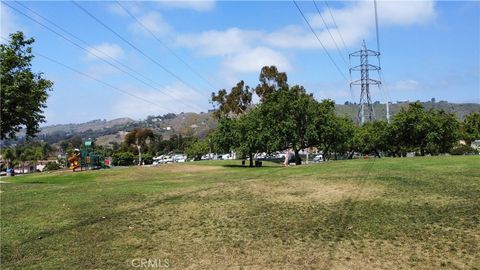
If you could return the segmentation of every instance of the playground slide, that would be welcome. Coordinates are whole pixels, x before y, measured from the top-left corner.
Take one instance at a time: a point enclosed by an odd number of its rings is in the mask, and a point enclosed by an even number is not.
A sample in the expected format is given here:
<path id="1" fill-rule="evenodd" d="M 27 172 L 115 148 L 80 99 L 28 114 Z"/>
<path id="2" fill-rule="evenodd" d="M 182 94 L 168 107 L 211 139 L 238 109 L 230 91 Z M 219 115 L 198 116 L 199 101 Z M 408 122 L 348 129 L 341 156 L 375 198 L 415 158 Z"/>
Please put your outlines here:
<path id="1" fill-rule="evenodd" d="M 71 169 L 75 172 L 76 169 L 80 167 L 80 163 L 79 161 L 80 155 L 78 154 L 73 154 L 72 156 L 68 158 L 68 162 L 70 165 L 70 169 Z"/>

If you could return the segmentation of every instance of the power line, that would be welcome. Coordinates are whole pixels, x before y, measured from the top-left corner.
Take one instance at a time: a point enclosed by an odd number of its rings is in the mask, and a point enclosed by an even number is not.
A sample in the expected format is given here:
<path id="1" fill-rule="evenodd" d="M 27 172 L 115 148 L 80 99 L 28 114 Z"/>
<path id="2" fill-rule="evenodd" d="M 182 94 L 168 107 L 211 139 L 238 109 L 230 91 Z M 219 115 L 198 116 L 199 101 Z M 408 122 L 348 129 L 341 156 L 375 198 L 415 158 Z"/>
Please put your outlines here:
<path id="1" fill-rule="evenodd" d="M 86 46 L 89 47 L 88 43 L 59 25 L 45 17 L 40 14 L 34 10 L 23 4 L 20 2 L 16 1 L 14 2 L 33 13 L 37 16 L 48 22 L 56 27 L 65 33 L 74 38 L 82 43 Z M 139 76 L 161 87 L 165 87 L 165 86 L 157 82 L 156 82 L 145 76 L 141 73 L 130 67 L 124 64 L 107 54 L 99 50 L 94 47 L 90 47 L 89 49 L 93 50 L 109 58 L 110 60 L 134 73 Z M 92 54 L 98 58 L 99 58 L 96 54 Z M 51 29 L 46 28 L 49 30 Z M 87 52 L 91 53 L 90 51 Z M 103 58 L 99 59 L 102 60 Z"/>
<path id="2" fill-rule="evenodd" d="M 68 42 L 90 54 L 91 54 L 100 60 L 122 72 L 140 82 L 170 98 L 177 99 L 182 103 L 195 110 L 200 108 L 197 106 L 192 106 L 185 103 L 173 96 L 169 93 L 155 87 L 134 75 L 122 69 L 101 57 L 95 53 L 79 44 L 62 34 L 25 13 L 14 7 L 5 2 L 6 5 L 13 10 L 19 13 L 38 24 L 55 34 L 59 36 Z M 18 2 L 16 3 L 32 12 L 36 15 L 45 20 L 59 29 L 88 46 L 86 42 L 72 34 L 68 31 L 35 11 Z M 144 78 L 157 84 L 164 88 L 165 86 L 159 84 L 151 80 L 129 67 L 116 60 L 107 54 L 98 50 L 98 49 L 92 47 L 91 49 L 96 51 L 106 56 L 111 59 L 118 64 L 127 69 L 130 70 Z"/>
<path id="3" fill-rule="evenodd" d="M 317 40 L 320 44 L 327 55 L 338 71 L 347 83 L 349 83 L 348 79 L 347 78 L 338 66 L 318 36 L 306 17 L 303 12 L 300 8 L 295 0 L 293 0 L 293 2 L 303 18 L 309 27 L 311 31 L 315 36 Z"/>
<path id="4" fill-rule="evenodd" d="M 127 91 L 117 87 L 113 85 L 103 81 L 91 75 L 78 70 L 74 68 L 64 64 L 59 61 L 42 54 L 35 51 L 36 52 L 31 52 L 34 54 L 48 60 L 74 72 L 93 80 L 94 80 L 108 87 L 127 95 L 143 101 L 150 104 L 162 109 L 162 110 L 166 108 L 164 107 L 163 107 L 144 98 L 133 94 Z"/>
<path id="5" fill-rule="evenodd" d="M 85 73 L 67 65 L 59 61 L 49 57 L 36 51 L 31 50 L 33 55 L 39 56 L 54 63 L 72 71 L 90 79 L 94 80 L 106 86 L 122 93 L 143 101 L 150 104 L 162 109 L 166 108 L 161 106 L 148 100 L 141 97 L 133 94 L 127 91 L 110 84 L 99 79 L 87 73 Z M 8 42 L 8 39 L 1 37 L 5 42 Z"/>
<path id="6" fill-rule="evenodd" d="M 317 11 L 322 20 L 323 23 L 331 38 L 335 46 L 341 57 L 341 58 L 347 66 L 348 67 L 349 65 L 345 59 L 345 58 L 333 36 L 326 22 L 317 5 L 315 1 L 316 0 L 312 0 Z"/>
<path id="7" fill-rule="evenodd" d="M 386 88 L 386 84 L 385 80 L 383 76 L 383 71 L 381 68 L 380 48 L 379 27 L 378 18 L 377 5 L 377 1 L 375 0 L 374 1 L 375 20 L 376 32 L 377 50 L 379 53 L 377 57 L 378 57 L 378 64 L 380 68 L 378 72 L 380 80 L 383 82 L 383 86 L 379 84 L 379 87 L 380 91 L 384 90 L 386 97 L 386 117 L 388 123 L 390 119 L 389 103 L 389 100 L 388 93 Z"/>
<path id="8" fill-rule="evenodd" d="M 348 55 L 350 54 L 350 53 L 347 48 L 346 44 L 338 26 L 329 6 L 327 2 L 328 1 L 324 1 L 324 3 L 328 10 L 333 22 L 336 29 L 340 37 L 344 47 Z"/>
<path id="9" fill-rule="evenodd" d="M 349 62 L 348 66 L 350 67 L 352 65 L 351 62 L 350 52 L 349 51 L 339 27 L 338 26 L 331 10 L 327 2 L 328 1 L 324 1 L 324 5 L 326 6 L 331 18 L 337 32 L 341 40 L 345 51 L 349 57 Z M 354 96 L 351 85 L 350 84 L 349 90 L 350 88 L 350 92 L 351 102 L 354 103 Z M 352 77 L 352 75 L 350 69 L 349 70 L 350 82 L 353 80 Z"/>
<path id="10" fill-rule="evenodd" d="M 126 8 L 118 1 L 115 3 L 119 6 L 132 18 L 144 29 L 153 37 L 165 48 L 174 56 L 180 61 L 192 72 L 205 82 L 210 86 L 214 88 L 216 88 L 209 80 L 204 77 L 196 70 L 182 58 L 178 55 L 154 33 L 131 12 Z"/>
<path id="11" fill-rule="evenodd" d="M 186 86 L 197 92 L 196 88 L 187 83 L 187 82 L 173 72 L 168 69 L 160 63 L 148 55 L 143 51 L 133 44 L 110 27 L 97 17 L 87 10 L 81 6 L 81 5 L 74 1 L 71 2 L 75 5 L 89 16 L 107 29 L 114 34 L 119 38 L 145 57 L 158 66 L 163 70 L 178 80 Z"/>
<path id="12" fill-rule="evenodd" d="M 380 47 L 379 32 L 378 21 L 377 6 L 377 2 L 378 1 L 374 0 L 374 4 L 375 18 L 376 34 L 377 47 L 377 51 L 380 52 Z"/>

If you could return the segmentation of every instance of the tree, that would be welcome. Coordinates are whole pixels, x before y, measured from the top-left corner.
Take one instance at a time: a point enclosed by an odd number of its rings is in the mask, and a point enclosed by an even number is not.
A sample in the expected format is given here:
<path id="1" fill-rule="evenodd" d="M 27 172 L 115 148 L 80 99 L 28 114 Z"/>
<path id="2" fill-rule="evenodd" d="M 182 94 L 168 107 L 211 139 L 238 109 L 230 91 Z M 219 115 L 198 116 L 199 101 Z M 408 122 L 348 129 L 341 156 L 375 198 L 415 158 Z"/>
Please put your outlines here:
<path id="1" fill-rule="evenodd" d="M 385 121 L 376 121 L 372 122 L 368 122 L 363 125 L 357 129 L 353 138 L 354 144 L 354 148 L 358 151 L 365 154 L 374 153 L 376 156 L 381 157 L 380 152 L 387 151 L 388 145 L 387 146 L 388 123 Z"/>
<path id="2" fill-rule="evenodd" d="M 212 93 L 211 98 L 211 102 L 219 104 L 219 109 L 215 111 L 214 115 L 218 118 L 224 115 L 230 116 L 237 116 L 243 114 L 250 106 L 252 102 L 252 93 L 249 86 L 245 85 L 244 81 L 242 79 L 236 86 L 231 89 L 230 93 L 227 94 L 227 91 L 224 89 L 219 90 L 217 94 Z"/>
<path id="3" fill-rule="evenodd" d="M 138 165 L 141 165 L 142 157 L 141 155 L 142 151 L 142 147 L 144 147 L 148 139 L 152 140 L 154 139 L 154 135 L 151 129 L 135 128 L 125 136 L 125 143 L 128 145 L 135 145 L 138 152 Z"/>
<path id="4" fill-rule="evenodd" d="M 291 148 L 295 154 L 296 165 L 301 163 L 299 151 L 316 144 L 316 132 L 314 126 L 314 122 L 317 112 L 317 103 L 311 94 L 307 94 L 303 86 L 296 85 L 292 87 L 284 87 L 276 91 L 270 93 L 268 98 L 261 106 L 260 116 L 264 119 L 264 127 L 266 132 L 269 132 L 267 147 L 269 149 L 286 149 Z"/>
<path id="5" fill-rule="evenodd" d="M 118 152 L 114 154 L 113 153 L 112 159 L 113 165 L 118 166 L 129 166 L 133 165 L 135 157 L 134 154 L 133 154 L 129 152 Z"/>
<path id="6" fill-rule="evenodd" d="M 462 126 L 463 136 L 468 145 L 470 145 L 472 141 L 480 139 L 480 112 L 473 112 L 466 116 L 462 124 Z"/>
<path id="7" fill-rule="evenodd" d="M 234 149 L 238 146 L 238 134 L 234 125 L 235 123 L 234 119 L 224 116 L 222 116 L 218 121 L 218 125 L 215 131 L 211 136 L 212 142 L 215 148 L 223 152 L 229 152 Z"/>
<path id="8" fill-rule="evenodd" d="M 13 168 L 17 157 L 15 152 L 14 149 L 10 148 L 6 148 L 2 149 L 2 155 L 4 159 L 8 162 L 7 167 L 8 168 Z"/>
<path id="9" fill-rule="evenodd" d="M 208 139 L 203 139 L 205 140 L 198 140 L 191 144 L 186 148 L 186 153 L 189 158 L 193 158 L 195 160 L 200 160 L 203 155 L 209 152 L 209 146 Z"/>
<path id="10" fill-rule="evenodd" d="M 1 122 L 0 139 L 14 139 L 24 125 L 26 128 L 26 133 L 27 137 L 33 137 L 39 130 L 39 123 L 46 121 L 42 111 L 46 107 L 46 103 L 48 96 L 48 91 L 52 89 L 53 82 L 44 79 L 42 73 L 33 73 L 31 67 L 31 62 L 33 58 L 32 49 L 30 45 L 34 43 L 34 38 L 26 39 L 22 32 L 17 32 L 10 35 L 10 39 L 9 44 L 0 44 L 0 80 L 2 88 L 1 94 Z"/>
<path id="11" fill-rule="evenodd" d="M 286 73 L 277 71 L 276 66 L 264 66 L 261 70 L 259 77 L 260 84 L 255 88 L 255 92 L 260 98 L 261 102 L 266 101 L 272 93 L 280 89 L 284 88 L 288 88 L 287 79 L 288 79 Z"/>
<path id="12" fill-rule="evenodd" d="M 333 150 L 336 160 L 338 152 L 346 152 L 350 147 L 349 142 L 353 135 L 354 124 L 350 118 L 338 117 L 335 114 L 335 103 L 331 100 L 327 99 L 319 103 L 316 108 L 313 123 L 313 128 L 316 135 L 316 146 L 323 150 L 325 159 L 330 159 L 330 154 Z"/>
<path id="13" fill-rule="evenodd" d="M 82 138 L 78 136 L 76 136 L 72 137 L 69 141 L 69 145 L 71 145 L 71 147 L 76 148 L 80 148 L 82 144 Z"/>
<path id="14" fill-rule="evenodd" d="M 62 151 L 62 153 L 66 153 L 69 146 L 69 141 L 67 140 L 63 140 L 59 142 L 59 146 Z"/>
<path id="15" fill-rule="evenodd" d="M 234 144 L 237 150 L 241 156 L 249 158 L 249 166 L 252 167 L 254 166 L 253 162 L 254 154 L 260 152 L 268 151 L 267 144 L 269 136 L 265 127 L 264 117 L 262 117 L 262 113 L 258 107 L 253 109 L 247 113 L 236 119 L 234 123 L 234 129 L 236 134 L 232 137 L 236 139 L 236 142 Z"/>
<path id="16" fill-rule="evenodd" d="M 431 110 L 427 112 L 430 122 L 429 127 L 429 131 L 427 137 L 427 143 L 426 150 L 431 154 L 446 153 L 450 152 L 460 136 L 460 125 L 458 121 L 453 113 L 448 113 L 443 110 L 433 111 L 435 110 Z"/>
<path id="17" fill-rule="evenodd" d="M 427 114 L 423 106 L 420 102 L 416 102 L 409 105 L 406 109 L 402 108 L 398 114 L 394 115 L 392 123 L 395 127 L 395 129 L 399 134 L 399 138 L 402 144 L 412 149 L 418 147 L 419 147 L 422 157 L 425 153 L 425 148 L 427 144 L 427 136 L 429 132 L 430 124 Z"/>

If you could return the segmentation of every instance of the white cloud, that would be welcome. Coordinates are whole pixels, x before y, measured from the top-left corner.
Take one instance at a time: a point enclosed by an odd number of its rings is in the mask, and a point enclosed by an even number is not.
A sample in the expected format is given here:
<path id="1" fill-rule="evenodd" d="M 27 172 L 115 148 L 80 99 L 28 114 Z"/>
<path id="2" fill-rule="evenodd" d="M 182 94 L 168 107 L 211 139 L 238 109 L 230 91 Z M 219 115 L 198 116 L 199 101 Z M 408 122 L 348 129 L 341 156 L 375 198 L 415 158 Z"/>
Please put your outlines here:
<path id="1" fill-rule="evenodd" d="M 317 13 L 313 13 L 307 16 L 309 21 L 323 45 L 328 49 L 336 49 L 335 43 L 341 48 L 343 47 L 342 37 L 347 47 L 360 47 L 361 39 L 365 39 L 374 34 L 375 29 L 374 12 L 373 2 L 369 1 L 361 1 L 354 3 L 347 3 L 346 6 L 338 9 L 331 8 L 335 22 L 327 9 L 321 10 L 321 16 Z M 436 17 L 434 1 L 378 1 L 378 10 L 380 27 L 391 26 L 407 26 L 417 24 L 423 24 L 430 21 Z M 321 47 L 315 36 L 311 32 L 307 25 L 290 25 L 279 30 L 269 33 L 265 37 L 263 41 L 270 45 L 281 48 L 306 49 L 316 49 Z M 323 18 L 330 32 L 329 34 L 322 19 Z M 331 33 L 336 42 L 334 42 L 330 36 Z M 335 23 L 339 28 L 335 29 Z"/>
<path id="2" fill-rule="evenodd" d="M 139 34 L 149 35 L 148 31 L 143 27 L 145 27 L 151 32 L 157 35 L 163 35 L 167 34 L 172 30 L 169 24 L 165 21 L 160 13 L 151 11 L 142 16 L 138 17 L 139 23 L 136 21 L 129 26 L 129 30 L 133 32 Z"/>
<path id="3" fill-rule="evenodd" d="M 396 91 L 412 91 L 419 90 L 419 87 L 420 85 L 418 81 L 412 79 L 409 79 L 405 80 L 400 80 L 388 85 L 389 89 L 389 90 Z"/>
<path id="4" fill-rule="evenodd" d="M 126 95 L 122 95 L 120 100 L 114 106 L 112 114 L 122 116 L 126 116 L 137 119 L 145 117 L 147 115 L 157 115 L 172 112 L 176 113 L 183 112 L 189 112 L 193 111 L 198 112 L 204 110 L 199 103 L 209 100 L 207 96 L 202 96 L 197 92 L 179 83 L 175 83 L 164 87 L 163 92 L 143 89 L 133 86 L 123 86 L 122 88 L 133 94 L 151 102 L 152 103 L 148 103 L 143 100 Z M 167 95 L 163 93 L 169 93 Z"/>
<path id="5" fill-rule="evenodd" d="M 141 11 L 141 9 L 137 2 L 133 2 L 121 1 L 121 7 L 120 5 L 116 3 L 112 3 L 108 5 L 107 6 L 107 10 L 112 13 L 116 15 L 123 16 L 129 16 L 129 14 L 124 10 L 127 9 L 130 13 L 135 14 L 139 14 Z"/>
<path id="6" fill-rule="evenodd" d="M 17 23 L 15 18 L 10 9 L 1 3 L 0 14 L 0 36 L 7 39 L 9 38 L 9 34 L 13 33 L 17 31 L 24 31 L 21 26 Z M 3 39 L 1 42 L 5 42 Z"/>
<path id="7" fill-rule="evenodd" d="M 180 1 L 176 0 L 174 1 L 159 1 L 158 4 L 163 7 L 170 8 L 192 9 L 196 11 L 202 11 L 200 12 L 213 10 L 215 7 L 215 1 L 209 0 L 202 0 Z"/>
<path id="8" fill-rule="evenodd" d="M 279 70 L 284 71 L 291 71 L 291 66 L 287 58 L 280 53 L 266 47 L 257 47 L 234 55 L 225 59 L 222 66 L 233 72 L 245 73 L 254 72 L 259 72 L 262 67 L 268 65 L 275 65 Z"/>
<path id="9" fill-rule="evenodd" d="M 222 59 L 219 68 L 219 77 L 227 83 L 230 84 L 237 81 L 236 76 L 239 73 L 258 73 L 263 66 L 268 65 L 276 65 L 281 71 L 288 71 L 292 69 L 291 65 L 287 57 L 280 52 L 264 45 L 260 44 L 264 35 L 261 31 L 244 30 L 236 28 L 230 28 L 223 31 L 213 30 L 195 34 L 180 35 L 177 39 L 177 44 L 194 49 L 201 55 L 206 56 L 220 56 Z"/>
<path id="10" fill-rule="evenodd" d="M 194 34 L 180 35 L 177 39 L 177 44 L 194 49 L 198 49 L 201 54 L 207 56 L 223 56 L 233 54 L 240 51 L 244 51 L 250 48 L 250 44 L 257 40 L 262 36 L 261 32 L 257 31 L 242 30 L 237 28 L 231 28 L 224 31 L 219 31 L 215 30 L 203 32 L 199 34 Z"/>
<path id="11" fill-rule="evenodd" d="M 107 59 L 112 58 L 117 60 L 123 58 L 125 54 L 123 50 L 119 45 L 111 43 L 101 43 L 103 44 L 87 47 L 88 53 L 86 53 L 86 59 L 89 60 L 96 60 L 99 58 L 103 59 Z"/>
<path id="12" fill-rule="evenodd" d="M 297 25 L 291 25 L 286 27 L 268 34 L 264 38 L 264 40 L 267 44 L 281 48 L 292 48 L 292 47 L 305 49 L 308 48 L 319 48 L 320 46 L 314 35 L 310 32 L 307 33 L 305 27 Z"/>
<path id="13" fill-rule="evenodd" d="M 119 70 L 112 66 L 104 63 L 96 63 L 87 67 L 85 73 L 97 79 L 101 80 L 105 80 L 105 77 L 113 75 L 120 74 L 120 70 Z M 81 78 L 87 80 L 92 80 L 89 78 L 87 78 L 81 75 L 78 76 Z"/>

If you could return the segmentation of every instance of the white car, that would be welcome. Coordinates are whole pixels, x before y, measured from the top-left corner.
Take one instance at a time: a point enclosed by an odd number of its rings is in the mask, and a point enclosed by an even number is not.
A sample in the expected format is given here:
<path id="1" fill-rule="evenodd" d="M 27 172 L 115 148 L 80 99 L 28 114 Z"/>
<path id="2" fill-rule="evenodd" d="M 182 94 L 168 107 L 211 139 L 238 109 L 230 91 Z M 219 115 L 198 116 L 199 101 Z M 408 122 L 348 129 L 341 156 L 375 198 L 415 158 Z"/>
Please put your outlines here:
<path id="1" fill-rule="evenodd" d="M 312 161 L 318 163 L 318 162 L 322 162 L 324 161 L 323 154 L 319 154 L 315 155 L 315 156 Z"/>
<path id="2" fill-rule="evenodd" d="M 173 162 L 185 162 L 187 157 L 186 156 L 181 154 L 176 154 L 178 155 L 174 155 L 172 158 Z"/>
<path id="3" fill-rule="evenodd" d="M 172 157 L 167 155 L 163 155 L 153 158 L 154 161 L 152 165 L 156 165 L 163 164 L 172 163 L 173 161 Z"/>

